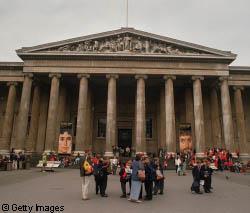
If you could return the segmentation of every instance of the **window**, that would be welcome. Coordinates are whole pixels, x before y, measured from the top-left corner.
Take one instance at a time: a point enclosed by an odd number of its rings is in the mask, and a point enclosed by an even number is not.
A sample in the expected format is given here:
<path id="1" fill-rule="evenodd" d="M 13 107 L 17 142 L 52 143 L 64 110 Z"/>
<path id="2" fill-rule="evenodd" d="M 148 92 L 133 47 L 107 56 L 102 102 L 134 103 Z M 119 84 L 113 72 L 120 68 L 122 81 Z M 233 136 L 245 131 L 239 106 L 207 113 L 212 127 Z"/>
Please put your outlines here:
<path id="1" fill-rule="evenodd" d="M 98 131 L 97 133 L 97 137 L 105 138 L 106 136 L 106 119 L 100 118 L 102 119 L 98 119 L 97 127 Z"/>
<path id="2" fill-rule="evenodd" d="M 153 135 L 152 134 L 152 118 L 147 118 L 146 121 L 146 138 L 147 138 L 151 139 Z"/>

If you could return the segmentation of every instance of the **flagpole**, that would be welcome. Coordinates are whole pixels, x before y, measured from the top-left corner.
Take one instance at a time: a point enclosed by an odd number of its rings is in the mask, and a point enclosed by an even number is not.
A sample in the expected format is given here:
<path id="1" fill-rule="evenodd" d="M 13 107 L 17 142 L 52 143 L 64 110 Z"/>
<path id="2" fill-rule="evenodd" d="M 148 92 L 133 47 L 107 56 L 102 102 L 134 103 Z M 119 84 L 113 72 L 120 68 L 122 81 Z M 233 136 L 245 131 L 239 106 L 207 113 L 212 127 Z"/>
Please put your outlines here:
<path id="1" fill-rule="evenodd" d="M 128 4 L 128 0 L 126 0 L 126 26 L 128 29 L 128 9 L 129 5 Z"/>

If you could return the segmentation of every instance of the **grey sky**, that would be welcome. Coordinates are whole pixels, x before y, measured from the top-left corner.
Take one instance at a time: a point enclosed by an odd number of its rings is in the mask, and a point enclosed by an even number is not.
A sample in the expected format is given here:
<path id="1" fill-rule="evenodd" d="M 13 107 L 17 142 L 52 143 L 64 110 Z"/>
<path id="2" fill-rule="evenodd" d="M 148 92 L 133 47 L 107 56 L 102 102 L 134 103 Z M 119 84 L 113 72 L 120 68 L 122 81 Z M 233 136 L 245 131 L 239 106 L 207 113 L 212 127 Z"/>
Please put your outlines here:
<path id="1" fill-rule="evenodd" d="M 203 45 L 223 50 L 229 50 L 239 55 L 237 59 L 232 65 L 250 65 L 250 0 L 129 0 L 129 26 L 141 30 Z M 15 50 L 24 46 L 30 46 L 101 32 L 117 29 L 125 26 L 125 0 L 0 0 L 0 61 L 21 61 L 16 55 Z"/>

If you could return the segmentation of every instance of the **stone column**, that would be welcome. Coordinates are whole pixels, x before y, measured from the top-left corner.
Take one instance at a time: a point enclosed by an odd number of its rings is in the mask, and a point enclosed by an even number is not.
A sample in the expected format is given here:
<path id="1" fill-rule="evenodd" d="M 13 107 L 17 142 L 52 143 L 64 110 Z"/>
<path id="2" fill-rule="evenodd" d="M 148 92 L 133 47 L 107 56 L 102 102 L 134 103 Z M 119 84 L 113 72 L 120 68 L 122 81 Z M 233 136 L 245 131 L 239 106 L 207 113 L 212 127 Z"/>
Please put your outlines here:
<path id="1" fill-rule="evenodd" d="M 15 148 L 17 152 L 19 151 L 23 151 L 25 147 L 25 142 L 27 134 L 28 117 L 29 115 L 30 102 L 32 83 L 32 79 L 33 75 L 31 74 L 26 74 L 24 78 L 23 86 L 22 91 L 20 105 L 18 113 L 16 131 L 16 139 L 13 148 Z"/>
<path id="2" fill-rule="evenodd" d="M 212 86 L 210 96 L 211 113 L 211 117 L 212 133 L 213 145 L 217 147 L 221 147 L 225 148 L 224 145 L 225 144 L 222 144 L 221 124 L 220 119 L 219 106 L 217 90 L 216 86 Z"/>
<path id="3" fill-rule="evenodd" d="M 49 76 L 51 79 L 51 83 L 50 96 L 48 112 L 47 125 L 46 131 L 45 148 L 45 152 L 57 151 L 58 150 L 53 150 L 53 146 L 56 139 L 56 126 L 58 105 L 59 93 L 60 77 L 62 76 L 59 74 L 50 74 Z"/>
<path id="4" fill-rule="evenodd" d="M 10 87 L 9 88 L 8 97 L 6 107 L 3 124 L 2 129 L 0 145 L 0 153 L 6 154 L 7 153 L 10 151 L 11 135 L 12 135 L 13 123 L 15 107 L 16 97 L 16 89 L 17 83 L 15 82 L 10 82 L 6 85 Z"/>
<path id="5" fill-rule="evenodd" d="M 34 87 L 33 94 L 33 98 L 31 110 L 31 119 L 29 133 L 28 138 L 26 142 L 25 148 L 27 152 L 35 152 L 36 146 L 37 137 L 38 129 L 39 114 L 40 108 L 40 87 L 37 83 Z"/>
<path id="6" fill-rule="evenodd" d="M 176 152 L 176 137 L 175 122 L 175 118 L 174 99 L 174 93 L 173 80 L 177 79 L 176 78 L 175 76 L 166 76 L 168 75 L 164 76 L 165 82 L 165 104 L 166 118 L 165 116 L 166 122 L 166 142 L 167 152 L 174 153 Z"/>
<path id="7" fill-rule="evenodd" d="M 221 83 L 220 87 L 221 91 L 221 103 L 222 109 L 223 123 L 224 139 L 226 148 L 230 151 L 235 151 L 234 148 L 234 135 L 232 115 L 231 106 L 229 89 L 228 84 L 228 79 L 224 77 L 220 78 Z"/>
<path id="8" fill-rule="evenodd" d="M 236 115 L 237 131 L 238 136 L 239 140 L 239 147 L 240 155 L 243 157 L 249 157 L 248 150 L 246 132 L 245 120 L 244 111 L 242 97 L 242 93 L 241 91 L 245 88 L 241 87 L 234 87 L 234 98 Z"/>
<path id="9" fill-rule="evenodd" d="M 88 81 L 89 75 L 87 74 L 79 74 L 78 77 L 80 80 L 79 90 L 78 109 L 77 119 L 76 136 L 75 153 L 85 154 L 84 153 L 85 149 L 86 151 L 87 135 L 87 111 L 88 91 Z"/>
<path id="10" fill-rule="evenodd" d="M 146 117 L 145 98 L 145 81 L 147 78 L 147 76 L 145 75 L 136 75 L 135 78 L 137 79 L 137 83 L 136 102 L 136 143 L 135 147 L 136 149 L 136 153 L 141 152 L 145 153 L 146 151 Z"/>
<path id="11" fill-rule="evenodd" d="M 193 92 L 194 110 L 195 126 L 196 146 L 195 146 L 197 157 L 202 157 L 204 156 L 205 148 L 205 139 L 204 120 L 203 108 L 202 95 L 201 80 L 204 80 L 204 77 L 198 76 L 194 76 L 193 78 L 192 76 L 193 84 Z"/>
<path id="12" fill-rule="evenodd" d="M 185 102 L 186 112 L 185 110 L 186 114 L 186 122 L 191 124 L 192 143 L 193 147 L 193 149 L 194 147 L 195 149 L 194 144 L 196 144 L 195 133 L 194 114 L 194 110 L 193 99 L 193 92 L 191 87 L 186 87 L 185 90 Z"/>
<path id="13" fill-rule="evenodd" d="M 108 83 L 108 88 L 107 107 L 107 116 L 106 135 L 106 145 L 105 156 L 113 156 L 112 147 L 113 146 L 116 144 L 116 111 L 116 80 L 118 77 L 118 75 L 107 75 Z"/>
<path id="14" fill-rule="evenodd" d="M 160 124 L 160 129 L 158 130 L 159 134 L 158 138 L 159 142 L 159 143 L 158 147 L 164 149 L 165 151 L 167 147 L 166 144 L 166 118 L 165 95 L 165 87 L 162 87 L 160 91 L 160 102 L 159 107 L 160 107 L 159 111 L 160 111 L 158 115 L 159 116 L 158 121 Z"/>

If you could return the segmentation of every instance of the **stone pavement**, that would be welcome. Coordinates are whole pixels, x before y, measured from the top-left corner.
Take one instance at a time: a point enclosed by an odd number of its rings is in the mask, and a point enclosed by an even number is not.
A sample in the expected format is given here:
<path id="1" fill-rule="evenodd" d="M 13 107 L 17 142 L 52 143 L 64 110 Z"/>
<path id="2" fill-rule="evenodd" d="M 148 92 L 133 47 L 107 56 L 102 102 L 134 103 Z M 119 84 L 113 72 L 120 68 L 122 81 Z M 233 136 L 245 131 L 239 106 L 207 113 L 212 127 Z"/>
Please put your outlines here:
<path id="1" fill-rule="evenodd" d="M 209 212 L 214 213 L 235 212 L 240 213 L 249 212 L 250 208 L 250 175 L 235 174 L 229 173 L 216 173 L 213 178 L 214 193 L 210 194 L 196 195 L 190 193 L 190 187 L 192 179 L 190 173 L 186 176 L 179 177 L 173 172 L 169 170 L 166 174 L 166 183 L 165 194 L 154 197 L 153 201 L 146 201 L 140 204 L 132 203 L 119 197 L 121 193 L 120 188 L 119 176 L 110 176 L 109 179 L 107 192 L 109 196 L 108 198 L 102 198 L 92 193 L 90 201 L 81 201 L 81 180 L 79 176 L 79 171 L 75 169 L 59 169 L 55 172 L 47 173 L 42 173 L 35 169 L 24 171 L 0 172 L 0 207 L 2 212 L 2 204 L 8 204 L 29 205 L 35 208 L 35 204 L 43 205 L 64 206 L 64 212 L 105 213 L 143 213 L 154 213 L 158 212 L 179 213 L 201 213 Z"/>

